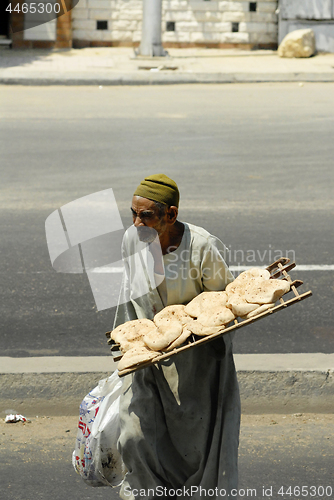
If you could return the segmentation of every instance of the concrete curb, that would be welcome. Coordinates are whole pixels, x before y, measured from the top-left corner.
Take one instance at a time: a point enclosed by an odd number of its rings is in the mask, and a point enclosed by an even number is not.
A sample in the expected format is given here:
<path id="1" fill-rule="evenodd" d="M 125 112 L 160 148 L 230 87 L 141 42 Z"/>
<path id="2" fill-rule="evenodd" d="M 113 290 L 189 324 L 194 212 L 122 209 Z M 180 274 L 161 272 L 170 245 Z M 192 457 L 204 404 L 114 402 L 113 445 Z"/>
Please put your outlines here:
<path id="1" fill-rule="evenodd" d="M 334 354 L 263 354 L 235 355 L 235 359 L 238 375 L 243 413 L 261 414 L 266 413 L 291 413 L 302 412 L 333 413 L 334 379 Z M 1 358 L 0 379 L 0 411 L 3 415 L 6 410 L 10 409 L 27 416 L 44 415 L 78 415 L 81 399 L 103 378 L 107 377 L 114 369 L 115 365 L 110 356 L 104 357 L 87 357 Z"/>
<path id="2" fill-rule="evenodd" d="M 176 73 L 147 73 L 143 74 L 129 73 L 107 75 L 103 74 L 91 76 L 91 74 L 83 73 L 49 74 L 40 72 L 36 75 L 23 74 L 19 75 L 1 74 L 0 70 L 0 85 L 16 85 L 37 86 L 60 85 L 68 86 L 97 85 L 112 86 L 129 85 L 168 85 L 189 84 L 258 83 L 315 82 L 322 83 L 334 82 L 334 73 L 299 72 L 289 73 Z"/>

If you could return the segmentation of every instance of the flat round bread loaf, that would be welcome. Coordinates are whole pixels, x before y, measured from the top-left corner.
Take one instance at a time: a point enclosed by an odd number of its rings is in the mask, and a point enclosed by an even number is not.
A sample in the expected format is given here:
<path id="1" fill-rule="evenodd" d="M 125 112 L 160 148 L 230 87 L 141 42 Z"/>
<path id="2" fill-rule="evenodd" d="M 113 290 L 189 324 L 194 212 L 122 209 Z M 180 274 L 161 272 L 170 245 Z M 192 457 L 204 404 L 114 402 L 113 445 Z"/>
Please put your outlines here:
<path id="1" fill-rule="evenodd" d="M 113 330 L 111 334 L 111 338 L 120 345 L 120 350 L 124 353 L 130 349 L 135 346 L 145 346 L 143 338 L 147 333 L 152 332 L 152 333 L 157 330 L 156 325 L 150 320 L 145 318 L 143 319 L 139 319 L 126 322 Z"/>
<path id="2" fill-rule="evenodd" d="M 152 351 L 146 347 L 134 347 L 127 351 L 122 357 L 118 364 L 118 370 L 120 371 L 151 360 L 157 357 L 158 353 Z"/>
<path id="3" fill-rule="evenodd" d="M 255 268 L 251 269 L 243 272 L 231 283 L 226 286 L 226 292 L 229 294 L 234 293 L 238 293 L 239 295 L 243 295 L 245 287 L 249 287 L 252 283 L 256 282 L 260 282 L 264 280 L 269 280 L 270 276 L 270 272 L 265 269 Z"/>
<path id="4" fill-rule="evenodd" d="M 126 341 L 131 342 L 136 342 L 140 341 L 147 332 L 156 328 L 155 324 L 150 320 L 145 318 L 143 319 L 139 319 L 126 322 L 115 329 L 111 332 L 111 338 L 117 343 L 121 344 Z"/>
<path id="5" fill-rule="evenodd" d="M 270 278 L 270 273 L 268 270 L 259 268 L 253 268 L 245 272 L 249 276 L 258 278 L 257 277 L 267 280 Z"/>
<path id="6" fill-rule="evenodd" d="M 240 296 L 243 295 L 244 287 L 243 283 L 238 282 L 236 284 L 234 280 L 233 282 L 228 284 L 226 288 L 226 291 L 229 297 L 234 294 L 236 294 Z"/>
<path id="7" fill-rule="evenodd" d="M 197 320 L 196 320 L 189 324 L 188 329 L 193 333 L 199 336 L 205 336 L 217 333 L 225 328 L 225 326 L 224 325 L 218 326 L 213 326 L 207 327 L 203 325 Z"/>
<path id="8" fill-rule="evenodd" d="M 248 282 L 254 278 L 259 278 L 263 280 L 269 280 L 270 276 L 270 272 L 265 269 L 256 268 L 252 268 L 252 269 L 243 272 L 231 283 L 239 284 Z"/>
<path id="9" fill-rule="evenodd" d="M 272 279 L 270 280 L 264 281 L 261 283 L 255 283 L 246 288 L 244 293 L 244 297 L 248 303 L 257 303 L 259 304 L 274 303 L 285 293 L 289 291 L 290 287 L 289 283 L 285 280 L 280 280 Z"/>
<path id="10" fill-rule="evenodd" d="M 184 305 L 180 305 L 176 304 L 178 305 L 174 305 L 166 306 L 165 308 L 155 315 L 154 319 L 154 323 L 158 326 L 160 321 L 166 318 L 170 318 L 175 319 L 181 322 L 183 326 L 184 325 L 188 324 L 187 323 L 193 319 L 190 315 L 186 313 Z"/>
<path id="11" fill-rule="evenodd" d="M 228 298 L 227 292 L 223 291 L 219 291 L 217 292 L 203 292 L 196 297 L 185 306 L 185 312 L 192 317 L 197 318 L 201 313 L 213 308 L 217 309 L 217 308 L 226 306 Z"/>
<path id="12" fill-rule="evenodd" d="M 230 298 L 229 299 L 229 306 L 231 306 L 232 312 L 237 316 L 243 317 L 254 310 L 259 307 L 259 304 L 253 304 L 249 303 L 244 299 L 240 296 L 239 296 L 235 294 Z"/>
<path id="13" fill-rule="evenodd" d="M 230 294 L 236 294 L 243 297 L 245 293 L 245 292 L 249 287 L 262 284 L 262 283 L 268 281 L 258 277 L 251 277 L 251 276 L 246 279 L 240 281 L 239 282 L 237 278 L 234 282 L 230 283 L 226 289 L 229 297 L 232 295 Z"/>
<path id="14" fill-rule="evenodd" d="M 183 328 L 182 323 L 178 320 L 171 313 L 170 317 L 160 317 L 158 321 L 157 331 L 152 332 L 148 332 L 144 337 L 144 341 L 147 346 L 151 349 L 155 351 L 159 351 L 165 348 L 180 336 L 182 332 Z"/>
<path id="15" fill-rule="evenodd" d="M 274 302 L 269 304 L 264 304 L 260 306 L 256 309 L 246 315 L 244 318 L 249 319 L 256 316 L 261 313 L 275 306 Z"/>
<path id="16" fill-rule="evenodd" d="M 197 319 L 197 321 L 206 327 L 216 326 L 220 326 L 225 325 L 231 322 L 235 317 L 232 310 L 224 306 L 220 308 L 213 308 L 200 314 Z"/>
<path id="17" fill-rule="evenodd" d="M 145 343 L 142 337 L 139 338 L 131 341 L 130 341 L 122 339 L 120 343 L 120 350 L 122 353 L 123 354 L 129 350 L 135 347 L 137 348 L 140 347 L 146 347 Z"/>
<path id="18" fill-rule="evenodd" d="M 187 327 L 184 327 L 181 335 L 173 342 L 163 350 L 167 352 L 172 350 L 184 343 L 192 333 Z"/>
<path id="19" fill-rule="evenodd" d="M 206 303 L 209 303 L 209 298 L 210 292 L 203 292 L 197 296 L 188 303 L 185 307 L 185 312 L 192 317 L 196 318 L 204 309 Z"/>

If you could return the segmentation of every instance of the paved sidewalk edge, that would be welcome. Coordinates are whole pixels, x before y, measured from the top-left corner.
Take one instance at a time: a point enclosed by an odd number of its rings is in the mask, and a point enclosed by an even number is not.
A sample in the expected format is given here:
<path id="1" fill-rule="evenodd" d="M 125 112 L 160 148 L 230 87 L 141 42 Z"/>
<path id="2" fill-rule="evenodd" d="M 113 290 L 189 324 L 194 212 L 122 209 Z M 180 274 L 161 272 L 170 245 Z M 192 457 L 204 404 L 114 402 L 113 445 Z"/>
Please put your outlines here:
<path id="1" fill-rule="evenodd" d="M 271 354 L 235 355 L 243 413 L 261 414 L 266 413 L 295 413 L 299 412 L 318 413 L 333 413 L 334 387 L 334 354 L 313 353 L 315 354 Z M 42 415 L 78 415 L 80 403 L 85 395 L 102 379 L 111 374 L 111 356 L 77 358 L 66 357 L 34 358 L 0 358 L 1 365 L 0 384 L 0 414 L 4 414 L 9 409 L 27 416 Z"/>
<path id="2" fill-rule="evenodd" d="M 85 74 L 72 73 L 74 74 L 46 74 L 40 73 L 37 75 L 4 75 L 0 70 L 0 85 L 29 85 L 33 86 L 58 85 L 80 86 L 81 85 L 103 85 L 107 86 L 118 85 L 149 85 L 204 84 L 209 83 L 213 84 L 224 83 L 267 83 L 274 82 L 278 83 L 293 82 L 324 82 L 322 83 L 334 82 L 334 72 L 325 72 L 321 73 L 313 72 L 275 73 L 181 73 L 174 74 L 164 73 L 156 73 L 142 74 L 130 73 L 106 75 L 102 74 L 98 75 Z"/>
<path id="3" fill-rule="evenodd" d="M 101 372 L 110 373 L 115 370 L 117 364 L 114 363 L 112 355 L 107 356 L 89 356 L 85 357 L 55 356 L 33 357 L 0 357 L 0 374 L 39 373 L 84 373 Z M 239 372 L 245 371 L 250 372 L 255 371 L 259 372 L 263 371 L 266 372 L 311 371 L 326 373 L 331 370 L 334 370 L 334 354 L 316 353 L 288 353 L 286 354 L 235 354 L 234 356 L 236 367 Z"/>

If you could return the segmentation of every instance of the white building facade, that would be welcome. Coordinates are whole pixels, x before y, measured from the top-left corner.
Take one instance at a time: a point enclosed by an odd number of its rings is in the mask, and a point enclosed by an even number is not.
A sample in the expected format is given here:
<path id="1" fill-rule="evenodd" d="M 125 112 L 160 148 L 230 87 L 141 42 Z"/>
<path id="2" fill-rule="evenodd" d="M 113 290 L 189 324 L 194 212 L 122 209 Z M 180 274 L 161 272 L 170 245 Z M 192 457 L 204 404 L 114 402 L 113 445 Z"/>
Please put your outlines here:
<path id="1" fill-rule="evenodd" d="M 167 47 L 208 46 L 218 47 L 269 48 L 276 48 L 278 39 L 278 17 L 276 12 L 278 5 L 277 0 L 246 1 L 223 0 L 163 0 L 162 23 L 162 43 Z M 143 0 L 81 0 L 72 11 L 72 33 L 73 47 L 98 46 L 137 45 L 141 38 Z"/>

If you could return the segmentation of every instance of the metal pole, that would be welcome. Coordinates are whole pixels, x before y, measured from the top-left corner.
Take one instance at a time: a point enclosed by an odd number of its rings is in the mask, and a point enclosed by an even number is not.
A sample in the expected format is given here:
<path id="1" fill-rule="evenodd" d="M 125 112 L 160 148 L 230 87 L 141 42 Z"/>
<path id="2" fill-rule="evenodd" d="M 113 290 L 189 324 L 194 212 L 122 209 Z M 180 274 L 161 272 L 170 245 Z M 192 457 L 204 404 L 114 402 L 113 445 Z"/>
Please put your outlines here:
<path id="1" fill-rule="evenodd" d="M 143 0 L 143 10 L 142 33 L 141 42 L 137 54 L 139 55 L 153 57 L 159 57 L 166 56 L 167 52 L 163 48 L 161 40 L 162 7 L 162 0 Z"/>

